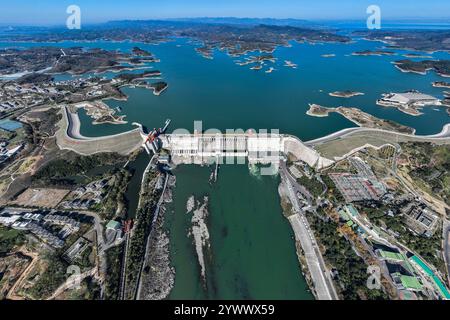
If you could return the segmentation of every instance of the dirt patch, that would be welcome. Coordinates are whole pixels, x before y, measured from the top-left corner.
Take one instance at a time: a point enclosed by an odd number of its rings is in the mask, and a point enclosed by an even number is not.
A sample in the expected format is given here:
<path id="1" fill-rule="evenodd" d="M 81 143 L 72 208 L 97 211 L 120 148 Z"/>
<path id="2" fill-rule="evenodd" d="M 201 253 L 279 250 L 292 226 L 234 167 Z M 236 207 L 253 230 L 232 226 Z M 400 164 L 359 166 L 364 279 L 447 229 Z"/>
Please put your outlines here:
<path id="1" fill-rule="evenodd" d="M 35 207 L 55 208 L 62 200 L 71 190 L 57 189 L 49 189 L 51 188 L 41 189 L 29 188 L 18 196 L 16 200 L 11 203 L 11 204 L 28 207 L 28 206 Z"/>
<path id="2" fill-rule="evenodd" d="M 19 253 L 14 253 L 0 258 L 0 273 L 2 276 L 0 282 L 0 299 L 4 299 L 13 286 L 15 282 L 19 279 L 20 275 L 23 273 L 30 263 L 30 258 Z"/>

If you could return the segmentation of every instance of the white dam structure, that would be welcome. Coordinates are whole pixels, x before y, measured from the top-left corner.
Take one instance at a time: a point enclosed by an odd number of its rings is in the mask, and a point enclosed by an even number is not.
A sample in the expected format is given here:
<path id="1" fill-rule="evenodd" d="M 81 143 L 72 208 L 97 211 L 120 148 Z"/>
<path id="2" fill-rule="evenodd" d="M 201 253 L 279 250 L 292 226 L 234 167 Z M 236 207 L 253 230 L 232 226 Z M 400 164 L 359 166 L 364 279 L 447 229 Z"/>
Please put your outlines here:
<path id="1" fill-rule="evenodd" d="M 239 133 L 233 134 L 225 134 L 218 133 L 214 134 L 165 134 L 160 137 L 161 147 L 169 151 L 172 157 L 172 162 L 180 164 L 203 164 L 216 162 L 218 159 L 222 163 L 231 164 L 237 161 L 246 159 L 250 164 L 266 164 L 277 163 L 284 157 L 290 155 L 297 159 L 305 162 L 309 165 L 318 169 L 326 167 L 334 163 L 333 161 L 320 156 L 315 150 L 307 146 L 300 140 L 293 136 L 278 134 Z"/>

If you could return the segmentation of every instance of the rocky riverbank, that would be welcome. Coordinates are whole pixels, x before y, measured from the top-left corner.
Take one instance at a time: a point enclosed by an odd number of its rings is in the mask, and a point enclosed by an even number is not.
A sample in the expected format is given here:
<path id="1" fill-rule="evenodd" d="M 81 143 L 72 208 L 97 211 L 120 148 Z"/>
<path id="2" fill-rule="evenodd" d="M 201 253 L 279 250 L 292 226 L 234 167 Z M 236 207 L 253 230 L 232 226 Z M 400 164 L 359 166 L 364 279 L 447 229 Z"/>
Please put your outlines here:
<path id="1" fill-rule="evenodd" d="M 152 248 L 149 254 L 143 270 L 142 277 L 141 293 L 140 298 L 144 300 L 161 300 L 168 297 L 174 285 L 175 277 L 175 268 L 171 265 L 170 256 L 170 240 L 164 228 L 165 217 L 166 209 L 164 204 L 172 202 L 172 189 L 175 185 L 175 176 L 169 177 L 168 186 L 163 196 L 163 203 L 160 209 L 160 213 L 149 236 Z"/>

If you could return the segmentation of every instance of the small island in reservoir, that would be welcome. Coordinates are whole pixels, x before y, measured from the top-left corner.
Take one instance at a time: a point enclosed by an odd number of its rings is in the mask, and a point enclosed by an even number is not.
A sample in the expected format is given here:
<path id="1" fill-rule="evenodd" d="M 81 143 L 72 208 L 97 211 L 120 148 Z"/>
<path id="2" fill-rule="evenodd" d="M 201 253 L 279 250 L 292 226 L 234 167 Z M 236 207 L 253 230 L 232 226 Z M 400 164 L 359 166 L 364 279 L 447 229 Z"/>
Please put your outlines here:
<path id="1" fill-rule="evenodd" d="M 380 119 L 360 110 L 361 109 L 349 107 L 342 107 L 333 108 L 325 107 L 315 104 L 310 104 L 310 109 L 305 113 L 310 116 L 321 117 L 327 117 L 330 113 L 335 112 L 340 114 L 358 126 L 361 127 L 386 130 L 399 132 L 401 133 L 414 134 L 415 129 L 402 125 L 396 122 L 390 120 Z"/>
<path id="2" fill-rule="evenodd" d="M 149 88 L 153 90 L 154 95 L 160 96 L 159 95 L 168 88 L 168 84 L 165 82 L 160 81 L 162 82 L 158 82 L 151 84 L 150 84 Z"/>
<path id="3" fill-rule="evenodd" d="M 354 56 L 391 56 L 396 55 L 396 53 L 391 51 L 377 50 L 371 51 L 373 50 L 365 50 L 363 51 L 358 51 L 351 54 Z"/>
<path id="4" fill-rule="evenodd" d="M 332 110 L 332 108 L 324 107 L 320 105 L 316 104 L 309 104 L 309 109 L 306 113 L 307 115 L 317 117 L 327 117 Z"/>
<path id="5" fill-rule="evenodd" d="M 337 91 L 329 93 L 329 95 L 333 97 L 346 98 L 350 98 L 356 96 L 364 95 L 365 94 L 361 92 L 349 91 L 351 90 L 346 90 L 344 91 Z"/>
<path id="6" fill-rule="evenodd" d="M 410 58 L 415 58 L 430 59 L 433 57 L 431 56 L 425 55 L 414 53 L 406 53 L 408 54 L 404 54 L 403 57 Z"/>
<path id="7" fill-rule="evenodd" d="M 432 83 L 432 86 L 438 88 L 450 88 L 450 84 L 449 82 L 437 81 Z"/>
<path id="8" fill-rule="evenodd" d="M 284 66 L 287 67 L 294 68 L 292 69 L 297 69 L 297 64 L 296 64 L 291 61 L 287 60 L 283 61 L 285 62 Z"/>

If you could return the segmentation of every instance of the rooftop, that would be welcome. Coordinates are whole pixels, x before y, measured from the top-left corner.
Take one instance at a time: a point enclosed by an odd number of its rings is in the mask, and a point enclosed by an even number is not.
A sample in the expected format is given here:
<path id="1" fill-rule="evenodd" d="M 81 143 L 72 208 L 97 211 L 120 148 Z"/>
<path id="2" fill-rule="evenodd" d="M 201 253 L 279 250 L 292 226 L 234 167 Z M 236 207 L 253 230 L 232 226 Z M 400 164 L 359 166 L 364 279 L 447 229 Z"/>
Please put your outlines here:
<path id="1" fill-rule="evenodd" d="M 121 223 L 117 221 L 113 220 L 111 220 L 111 222 L 110 220 L 106 226 L 107 229 L 112 229 L 117 230 L 121 228 Z"/>
<path id="2" fill-rule="evenodd" d="M 379 251 L 381 256 L 382 257 L 388 260 L 402 261 L 406 259 L 404 255 L 399 253 L 387 251 L 381 250 Z"/>
<path id="3" fill-rule="evenodd" d="M 408 289 L 419 290 L 423 289 L 422 288 L 422 285 L 418 280 L 416 277 L 407 276 L 403 275 L 400 275 L 400 280 L 403 286 Z"/>

